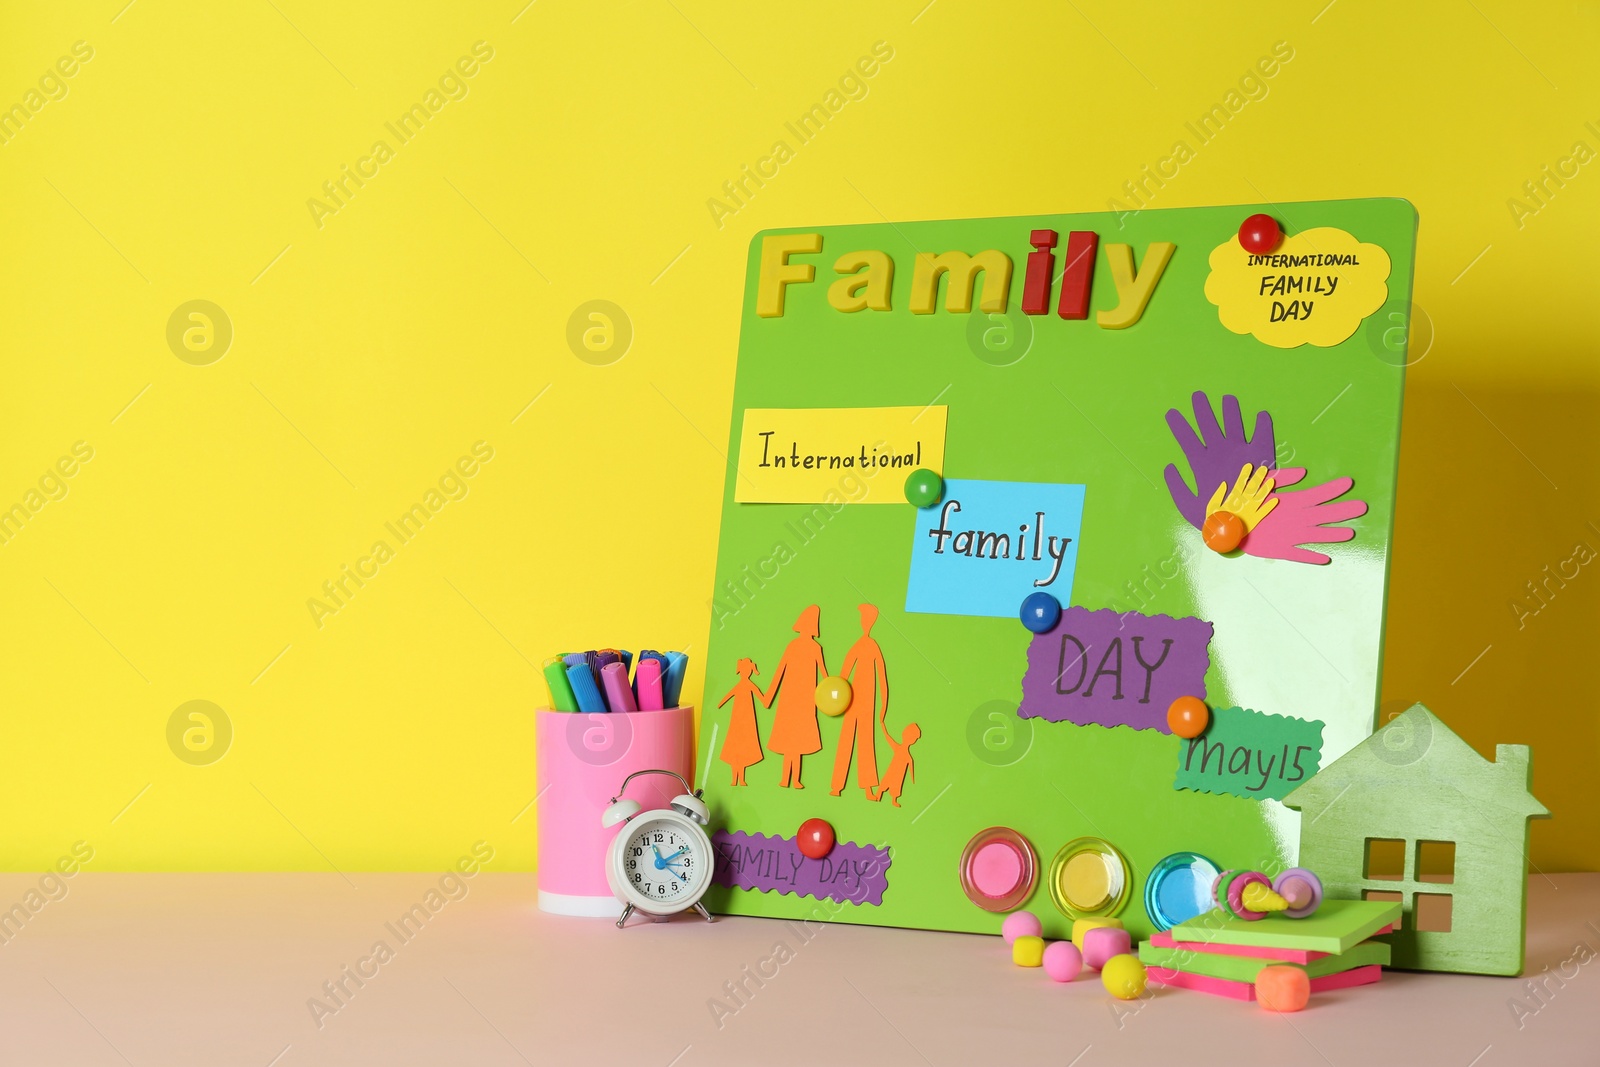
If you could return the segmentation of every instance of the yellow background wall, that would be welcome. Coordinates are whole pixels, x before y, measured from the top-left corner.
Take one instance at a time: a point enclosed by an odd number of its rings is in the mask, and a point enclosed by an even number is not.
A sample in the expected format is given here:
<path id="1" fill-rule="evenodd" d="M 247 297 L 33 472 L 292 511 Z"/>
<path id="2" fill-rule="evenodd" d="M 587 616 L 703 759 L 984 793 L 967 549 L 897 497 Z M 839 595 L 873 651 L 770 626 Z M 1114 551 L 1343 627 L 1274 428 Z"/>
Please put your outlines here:
<path id="1" fill-rule="evenodd" d="M 1540 206 L 1522 188 L 1583 143 L 1600 150 L 1595 5 L 1523 15 L 1515 4 L 1264 3 L 1178 16 L 1167 5 L 1085 4 L 821 4 L 470 2 L 412 16 L 297 0 L 226 3 L 103 0 L 0 15 L 0 106 L 20 102 L 79 40 L 93 51 L 1 143 L 0 508 L 23 503 L 27 521 L 1 544 L 0 864 L 37 870 L 86 839 L 97 869 L 438 868 L 484 838 L 505 870 L 534 864 L 532 718 L 545 654 L 595 645 L 704 648 L 745 247 L 760 227 L 1101 210 L 1183 139 L 1196 154 L 1149 202 L 1155 207 L 1404 195 L 1421 211 L 1416 299 L 1433 328 L 1419 331 L 1407 404 L 1387 658 L 1386 711 L 1424 699 L 1481 752 L 1505 741 L 1535 745 L 1535 791 L 1557 817 L 1534 827 L 1534 862 L 1543 869 L 1593 868 L 1600 859 L 1593 795 L 1598 723 L 1584 676 L 1600 635 L 1600 572 L 1590 565 L 1534 602 L 1525 584 L 1600 548 L 1600 478 L 1595 469 L 1597 164 L 1584 165 Z M 178 359 L 166 336 L 169 316 L 195 298 L 220 306 L 234 334 L 223 358 L 200 366 Z M 809 144 L 785 130 L 881 40 L 894 53 Z M 1294 55 L 1207 145 L 1186 130 L 1281 40 Z M 191 699 L 220 707 L 233 735 L 221 760 L 194 766 L 168 720 Z M 480 442 L 493 451 L 418 534 L 403 544 L 385 530 Z M 481 41 L 493 51 L 418 134 L 404 144 L 387 129 Z M 597 355 L 567 342 L 574 309 L 596 299 L 623 309 L 632 342 Z M 794 156 L 741 206 L 721 190 L 782 139 Z M 306 604 L 348 564 L 378 571 L 335 612 L 316 620 Z M 358 163 L 377 171 L 332 214 L 306 204 Z M 380 538 L 395 551 L 387 563 L 359 563 Z M 361 164 L 381 138 L 393 158 Z"/>

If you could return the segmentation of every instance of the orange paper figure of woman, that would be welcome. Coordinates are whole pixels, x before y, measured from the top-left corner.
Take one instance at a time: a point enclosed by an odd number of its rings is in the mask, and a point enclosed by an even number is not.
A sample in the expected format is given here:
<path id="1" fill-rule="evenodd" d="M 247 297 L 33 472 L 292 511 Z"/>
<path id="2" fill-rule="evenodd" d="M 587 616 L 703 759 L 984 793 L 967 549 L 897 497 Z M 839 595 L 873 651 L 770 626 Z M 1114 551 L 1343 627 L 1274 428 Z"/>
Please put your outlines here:
<path id="1" fill-rule="evenodd" d="M 920 727 L 914 722 L 904 728 L 901 740 L 897 741 L 884 726 L 885 735 L 893 752 L 893 756 L 880 784 L 873 790 L 869 790 L 873 800 L 880 800 L 885 793 L 889 793 L 893 807 L 901 807 L 899 801 L 907 776 L 914 782 L 914 762 L 910 751 L 912 746 L 921 736 Z"/>
<path id="2" fill-rule="evenodd" d="M 798 635 L 785 649 L 763 702 L 770 707 L 776 694 L 778 702 L 767 747 L 784 756 L 781 785 L 801 790 L 801 762 L 804 755 L 820 751 L 821 743 L 814 692 L 819 682 L 828 675 L 821 646 L 816 641 L 819 634 L 819 608 L 813 604 L 802 611 L 793 628 Z"/>
<path id="3" fill-rule="evenodd" d="M 747 658 L 738 660 L 737 669 L 740 679 L 718 704 L 719 709 L 731 700 L 734 704 L 729 719 L 728 734 L 718 757 L 732 768 L 732 786 L 746 786 L 745 769 L 765 758 L 760 744 L 755 703 L 760 699 L 764 706 L 769 706 L 759 686 L 750 679 L 759 672 L 753 661 Z"/>
<path id="4" fill-rule="evenodd" d="M 871 636 L 871 630 L 880 613 L 875 605 L 863 604 L 859 606 L 863 634 L 847 653 L 841 667 L 841 676 L 851 683 L 852 700 L 844 714 L 835 760 L 830 795 L 840 796 L 848 778 L 853 753 L 857 769 L 857 785 L 869 793 L 878 784 L 875 739 L 878 726 L 875 716 L 880 695 L 883 709 L 876 716 L 880 722 L 887 714 L 888 688 L 885 663 L 881 647 Z"/>

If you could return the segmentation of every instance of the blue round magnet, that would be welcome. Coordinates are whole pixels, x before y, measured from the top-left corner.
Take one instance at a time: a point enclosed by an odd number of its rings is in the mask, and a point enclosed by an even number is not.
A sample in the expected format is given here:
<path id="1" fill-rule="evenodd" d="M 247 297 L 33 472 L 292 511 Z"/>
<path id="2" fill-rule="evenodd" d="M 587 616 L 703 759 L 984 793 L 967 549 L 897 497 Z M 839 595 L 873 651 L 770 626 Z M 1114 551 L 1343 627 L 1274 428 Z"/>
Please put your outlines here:
<path id="1" fill-rule="evenodd" d="M 1045 633 L 1057 625 L 1062 613 L 1060 602 L 1051 594 L 1043 591 L 1037 591 L 1030 594 L 1023 600 L 1020 611 L 1020 617 L 1024 626 L 1033 633 Z"/>
<path id="2" fill-rule="evenodd" d="M 1214 907 L 1211 888 L 1221 869 L 1210 859 L 1197 853 L 1185 851 L 1167 855 L 1155 865 L 1145 882 L 1144 901 L 1147 915 L 1158 930 L 1165 931 L 1190 920 Z"/>

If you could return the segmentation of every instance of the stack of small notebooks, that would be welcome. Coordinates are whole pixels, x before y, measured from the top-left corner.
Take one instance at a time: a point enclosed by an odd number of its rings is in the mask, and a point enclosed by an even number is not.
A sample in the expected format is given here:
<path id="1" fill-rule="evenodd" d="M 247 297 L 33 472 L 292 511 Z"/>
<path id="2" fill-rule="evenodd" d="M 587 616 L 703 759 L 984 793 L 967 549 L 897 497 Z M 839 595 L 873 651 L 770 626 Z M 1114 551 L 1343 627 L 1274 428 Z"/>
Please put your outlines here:
<path id="1" fill-rule="evenodd" d="M 1382 967 L 1390 962 L 1390 946 L 1368 938 L 1391 931 L 1402 915 L 1400 902 L 1325 900 L 1315 914 L 1298 920 L 1275 913 L 1254 922 L 1234 918 L 1216 909 L 1154 936 L 1140 946 L 1138 954 L 1152 982 L 1248 1001 L 1255 998 L 1254 980 L 1262 967 L 1285 963 L 1300 966 L 1309 973 L 1312 993 L 1378 982 Z"/>

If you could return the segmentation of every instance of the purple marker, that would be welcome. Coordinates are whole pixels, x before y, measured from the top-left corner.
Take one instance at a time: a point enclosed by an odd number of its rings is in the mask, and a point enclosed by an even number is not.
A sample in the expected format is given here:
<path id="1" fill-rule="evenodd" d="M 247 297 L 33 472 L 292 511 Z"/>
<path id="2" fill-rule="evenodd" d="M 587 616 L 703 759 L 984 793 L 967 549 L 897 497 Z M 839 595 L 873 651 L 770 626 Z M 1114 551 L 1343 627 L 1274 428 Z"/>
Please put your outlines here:
<path id="1" fill-rule="evenodd" d="M 631 713 L 638 710 L 628 678 L 627 667 L 619 661 L 605 664 L 601 671 L 603 691 L 611 712 Z"/>

